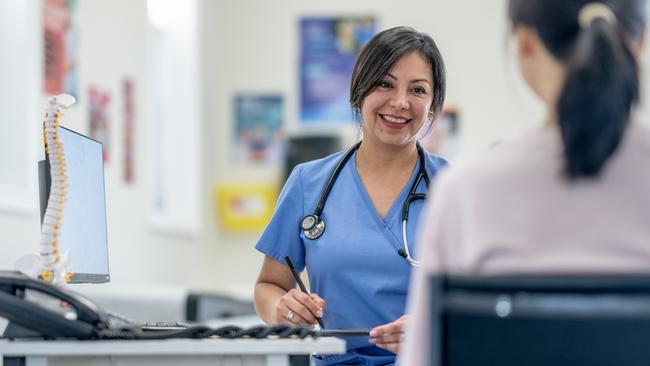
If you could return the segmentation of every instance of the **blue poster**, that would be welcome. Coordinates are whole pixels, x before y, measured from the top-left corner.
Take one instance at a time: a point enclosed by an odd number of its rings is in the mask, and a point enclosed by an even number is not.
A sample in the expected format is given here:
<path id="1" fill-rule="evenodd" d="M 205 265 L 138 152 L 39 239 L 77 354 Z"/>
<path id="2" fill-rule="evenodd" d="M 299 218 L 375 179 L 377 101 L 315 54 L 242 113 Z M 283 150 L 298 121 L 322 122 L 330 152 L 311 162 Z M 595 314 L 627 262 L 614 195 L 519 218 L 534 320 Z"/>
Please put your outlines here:
<path id="1" fill-rule="evenodd" d="M 279 164 L 282 160 L 284 141 L 282 126 L 284 118 L 283 99 L 282 95 L 248 94 L 239 94 L 234 97 L 235 125 L 235 133 L 234 154 L 236 163 L 260 165 Z"/>
<path id="2" fill-rule="evenodd" d="M 330 123 L 353 122 L 353 116 L 349 103 L 349 84 L 355 61 L 362 48 L 375 35 L 375 21 L 373 17 L 333 17 L 322 18 L 303 18 L 300 23 L 301 46 L 300 63 L 300 121 L 307 124 L 314 123 Z"/>

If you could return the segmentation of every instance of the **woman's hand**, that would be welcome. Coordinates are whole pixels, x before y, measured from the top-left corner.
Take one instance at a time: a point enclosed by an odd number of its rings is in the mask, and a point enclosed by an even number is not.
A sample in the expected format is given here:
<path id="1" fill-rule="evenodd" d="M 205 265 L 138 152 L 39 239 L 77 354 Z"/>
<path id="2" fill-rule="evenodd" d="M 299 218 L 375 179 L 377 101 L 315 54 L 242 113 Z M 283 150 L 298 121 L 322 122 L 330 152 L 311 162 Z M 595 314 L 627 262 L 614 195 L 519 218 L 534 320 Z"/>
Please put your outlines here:
<path id="1" fill-rule="evenodd" d="M 388 350 L 394 353 L 399 353 L 400 347 L 408 318 L 408 315 L 404 315 L 392 322 L 373 328 L 370 332 L 370 342 L 381 348 Z"/>
<path id="2" fill-rule="evenodd" d="M 275 320 L 277 324 L 305 325 L 309 326 L 317 324 L 316 317 L 322 317 L 325 305 L 325 301 L 315 293 L 306 294 L 294 287 L 281 297 L 276 307 L 275 316 Z"/>

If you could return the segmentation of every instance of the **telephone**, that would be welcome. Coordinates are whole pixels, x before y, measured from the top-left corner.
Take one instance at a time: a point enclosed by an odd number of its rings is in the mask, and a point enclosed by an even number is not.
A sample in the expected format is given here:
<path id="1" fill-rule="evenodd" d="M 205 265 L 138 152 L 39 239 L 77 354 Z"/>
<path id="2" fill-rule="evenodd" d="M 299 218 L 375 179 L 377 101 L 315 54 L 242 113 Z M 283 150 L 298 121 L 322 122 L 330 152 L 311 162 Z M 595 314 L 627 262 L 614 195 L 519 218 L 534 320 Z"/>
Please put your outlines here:
<path id="1" fill-rule="evenodd" d="M 89 300 L 74 292 L 32 279 L 18 272 L 12 271 L 0 271 L 0 317 L 7 319 L 9 323 L 0 338 L 33 338 L 56 339 L 64 338 L 87 339 L 96 339 L 100 331 L 108 328 L 108 321 L 103 312 Z M 55 307 L 45 305 L 55 303 Z M 59 305 L 64 304 L 64 309 Z M 46 297 L 48 301 L 43 301 Z"/>

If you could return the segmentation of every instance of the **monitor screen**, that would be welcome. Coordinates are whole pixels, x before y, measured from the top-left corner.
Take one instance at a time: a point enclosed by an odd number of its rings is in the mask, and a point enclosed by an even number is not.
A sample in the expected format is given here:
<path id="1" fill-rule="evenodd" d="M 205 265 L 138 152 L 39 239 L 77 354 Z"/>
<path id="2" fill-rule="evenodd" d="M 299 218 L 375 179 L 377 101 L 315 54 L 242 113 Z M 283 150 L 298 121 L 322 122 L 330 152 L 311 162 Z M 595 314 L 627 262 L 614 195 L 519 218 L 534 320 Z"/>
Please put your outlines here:
<path id="1" fill-rule="evenodd" d="M 106 212 L 102 146 L 99 142 L 66 128 L 59 127 L 59 136 L 63 143 L 68 177 L 68 193 L 65 205 L 59 241 L 61 254 L 68 253 L 69 265 L 74 274 L 71 283 L 104 283 L 110 280 L 108 260 Z M 49 195 L 50 180 L 49 164 L 47 160 L 39 163 L 39 177 L 41 212 L 42 221 Z"/>

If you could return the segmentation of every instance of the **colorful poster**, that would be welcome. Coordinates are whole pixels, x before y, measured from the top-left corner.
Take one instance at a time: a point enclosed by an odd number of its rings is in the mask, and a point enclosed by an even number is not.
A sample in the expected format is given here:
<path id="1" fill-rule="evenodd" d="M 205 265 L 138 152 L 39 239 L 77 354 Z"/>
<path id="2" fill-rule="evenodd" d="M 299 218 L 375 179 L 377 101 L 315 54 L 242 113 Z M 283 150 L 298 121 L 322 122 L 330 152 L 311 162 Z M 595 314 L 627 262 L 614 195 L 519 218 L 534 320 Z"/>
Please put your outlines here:
<path id="1" fill-rule="evenodd" d="M 457 107 L 453 105 L 445 105 L 440 115 L 430 128 L 427 134 L 423 136 L 420 140 L 421 145 L 429 152 L 442 156 L 448 159 L 452 159 L 458 155 L 460 145 L 459 140 L 460 136 L 459 115 L 459 111 Z"/>
<path id="2" fill-rule="evenodd" d="M 282 126 L 284 119 L 283 97 L 279 95 L 241 94 L 235 96 L 234 100 L 235 122 L 235 139 L 234 148 L 235 162 L 247 164 L 278 164 L 282 161 L 284 142 Z"/>
<path id="3" fill-rule="evenodd" d="M 103 151 L 104 163 L 109 161 L 110 144 L 109 117 L 110 96 L 109 92 L 100 89 L 93 86 L 90 86 L 88 94 L 89 117 L 90 129 L 90 137 L 101 142 L 103 145 Z"/>
<path id="4" fill-rule="evenodd" d="M 43 85 L 45 93 L 51 94 L 68 93 L 78 98 L 78 42 L 79 36 L 77 22 L 77 0 L 45 0 L 43 4 L 44 68 L 44 76 Z"/>
<path id="5" fill-rule="evenodd" d="M 348 101 L 349 97 L 349 84 L 355 61 L 361 49 L 375 34 L 375 18 L 369 17 L 331 17 L 305 18 L 300 21 L 300 42 L 301 46 L 300 63 L 300 119 L 302 123 L 331 123 L 350 122 L 354 120 Z"/>
<path id="6" fill-rule="evenodd" d="M 135 104 L 134 99 L 133 83 L 131 79 L 124 79 L 122 84 L 123 94 L 123 101 L 124 135 L 124 148 L 123 152 L 124 156 L 124 165 L 123 169 L 124 179 L 126 183 L 133 183 L 134 179 L 134 108 Z"/>

